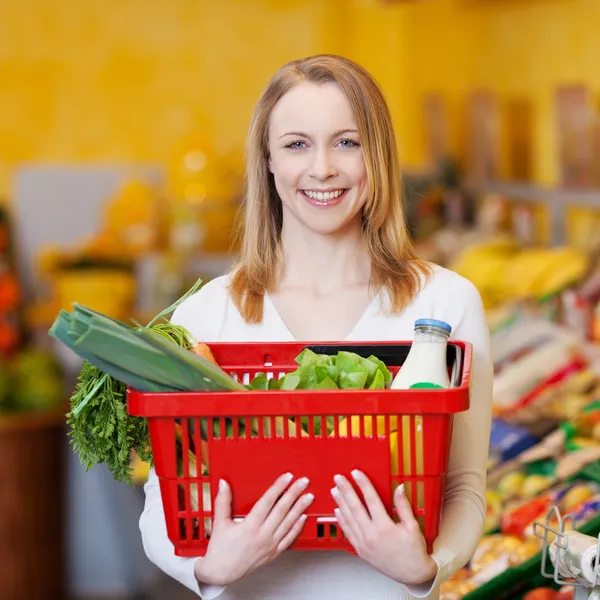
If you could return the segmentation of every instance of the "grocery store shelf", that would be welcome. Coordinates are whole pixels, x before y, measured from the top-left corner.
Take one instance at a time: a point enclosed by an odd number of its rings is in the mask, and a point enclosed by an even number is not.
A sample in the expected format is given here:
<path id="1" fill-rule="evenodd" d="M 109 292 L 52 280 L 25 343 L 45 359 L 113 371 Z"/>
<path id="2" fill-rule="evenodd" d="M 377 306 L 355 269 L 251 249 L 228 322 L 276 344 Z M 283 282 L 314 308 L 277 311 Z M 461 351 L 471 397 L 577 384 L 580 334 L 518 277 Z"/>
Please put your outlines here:
<path id="1" fill-rule="evenodd" d="M 600 209 L 600 189 L 571 189 L 544 187 L 520 182 L 502 181 L 491 181 L 487 182 L 466 182 L 464 186 L 465 190 L 471 193 L 479 195 L 484 194 L 497 194 L 508 197 L 517 201 L 545 204 L 549 209 L 550 213 L 552 237 L 552 245 L 561 245 L 564 241 L 564 230 L 565 210 L 569 207 L 577 206 L 582 207 L 596 208 Z"/>

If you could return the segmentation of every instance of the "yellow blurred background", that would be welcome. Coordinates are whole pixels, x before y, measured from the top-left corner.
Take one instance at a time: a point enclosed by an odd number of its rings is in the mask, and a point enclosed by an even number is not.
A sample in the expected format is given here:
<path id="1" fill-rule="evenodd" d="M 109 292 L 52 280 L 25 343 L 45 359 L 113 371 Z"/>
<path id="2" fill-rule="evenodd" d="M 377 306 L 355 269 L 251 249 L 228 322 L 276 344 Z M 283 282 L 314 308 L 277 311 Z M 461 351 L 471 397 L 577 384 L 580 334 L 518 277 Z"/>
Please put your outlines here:
<path id="1" fill-rule="evenodd" d="M 325 0 L 256 0 L 146 2 L 139 0 L 92 2 L 27 0 L 0 3 L 0 75 L 2 83 L 0 196 L 10 197 L 12 171 L 20 162 L 95 161 L 146 161 L 168 163 L 182 143 L 194 136 L 211 153 L 227 162 L 227 168 L 237 169 L 252 108 L 271 75 L 287 60 L 322 52 L 340 53 L 358 61 L 375 75 L 388 95 L 405 165 L 421 166 L 427 159 L 421 120 L 423 94 L 438 90 L 447 98 L 451 148 L 464 154 L 464 99 L 473 89 L 486 88 L 498 93 L 503 119 L 510 120 L 512 102 L 521 101 L 531 112 L 531 179 L 539 183 L 557 183 L 553 97 L 557 84 L 583 82 L 600 93 L 600 73 L 598 69 L 600 5 L 596 0 Z M 510 176 L 509 145 L 505 138 L 502 155 L 502 175 Z"/>

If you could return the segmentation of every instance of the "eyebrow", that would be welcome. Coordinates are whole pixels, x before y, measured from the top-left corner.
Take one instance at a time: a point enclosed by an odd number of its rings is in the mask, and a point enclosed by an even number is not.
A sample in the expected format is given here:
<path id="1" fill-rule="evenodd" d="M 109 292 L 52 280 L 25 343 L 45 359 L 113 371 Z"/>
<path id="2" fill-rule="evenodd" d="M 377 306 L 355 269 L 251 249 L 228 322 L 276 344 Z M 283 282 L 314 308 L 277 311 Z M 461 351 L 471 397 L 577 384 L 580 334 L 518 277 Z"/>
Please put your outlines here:
<path id="1" fill-rule="evenodd" d="M 292 132 L 287 132 L 278 137 L 280 139 L 287 136 L 303 137 L 309 139 L 310 139 L 310 135 L 306 133 L 297 131 L 290 131 Z M 356 129 L 340 129 L 342 130 L 335 131 L 332 135 L 332 137 L 336 137 L 348 133 L 358 133 Z"/>

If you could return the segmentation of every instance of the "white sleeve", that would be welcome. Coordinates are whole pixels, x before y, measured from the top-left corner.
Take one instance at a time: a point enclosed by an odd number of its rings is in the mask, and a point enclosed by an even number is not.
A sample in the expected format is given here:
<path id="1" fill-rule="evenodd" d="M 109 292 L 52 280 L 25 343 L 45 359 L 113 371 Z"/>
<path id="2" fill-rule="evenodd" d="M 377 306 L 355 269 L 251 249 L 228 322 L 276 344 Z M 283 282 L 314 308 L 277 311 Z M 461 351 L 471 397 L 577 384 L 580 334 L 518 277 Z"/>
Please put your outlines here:
<path id="1" fill-rule="evenodd" d="M 168 537 L 159 483 L 155 471 L 151 468 L 148 480 L 144 487 L 146 497 L 144 509 L 139 522 L 144 550 L 148 559 L 164 572 L 198 595 L 205 600 L 211 600 L 218 597 L 223 591 L 224 587 L 199 584 L 195 576 L 194 569 L 195 562 L 200 559 L 175 556 L 173 545 Z"/>
<path id="2" fill-rule="evenodd" d="M 486 510 L 485 486 L 491 422 L 493 379 L 493 369 L 489 332 L 483 307 L 479 293 L 472 284 L 461 278 L 463 284 L 459 301 L 464 308 L 461 319 L 454 327 L 453 338 L 457 340 L 471 342 L 473 349 L 471 380 L 471 401 L 469 410 L 455 415 L 449 462 L 449 466 L 439 536 L 435 542 L 432 556 L 438 565 L 438 573 L 434 580 L 420 585 L 406 586 L 412 595 L 418 598 L 424 598 L 444 581 L 450 578 L 470 560 L 483 534 Z"/>
<path id="3" fill-rule="evenodd" d="M 174 547 L 168 537 L 162 500 L 158 478 L 155 471 L 151 468 L 148 480 L 144 487 L 145 495 L 145 506 L 139 522 L 144 550 L 149 560 L 168 575 L 178 581 L 205 600 L 211 600 L 218 597 L 224 591 L 224 587 L 201 584 L 196 579 L 194 569 L 196 558 L 178 557 L 174 552 Z M 221 327 L 225 308 L 225 294 L 222 277 L 208 283 L 198 292 L 188 298 L 176 309 L 171 318 L 172 323 L 186 327 L 200 341 L 215 340 Z"/>

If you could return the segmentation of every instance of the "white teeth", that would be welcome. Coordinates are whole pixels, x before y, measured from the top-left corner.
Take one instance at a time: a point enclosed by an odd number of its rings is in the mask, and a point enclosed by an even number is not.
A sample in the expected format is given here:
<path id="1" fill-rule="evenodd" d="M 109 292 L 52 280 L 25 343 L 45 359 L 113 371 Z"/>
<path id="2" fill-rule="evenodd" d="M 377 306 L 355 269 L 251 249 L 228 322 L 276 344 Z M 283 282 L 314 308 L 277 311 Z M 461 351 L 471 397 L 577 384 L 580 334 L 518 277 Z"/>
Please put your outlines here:
<path id="1" fill-rule="evenodd" d="M 326 201 L 336 199 L 341 196 L 344 191 L 343 189 L 341 190 L 337 190 L 330 192 L 320 192 L 305 190 L 304 192 L 309 198 L 314 199 L 321 201 Z"/>

